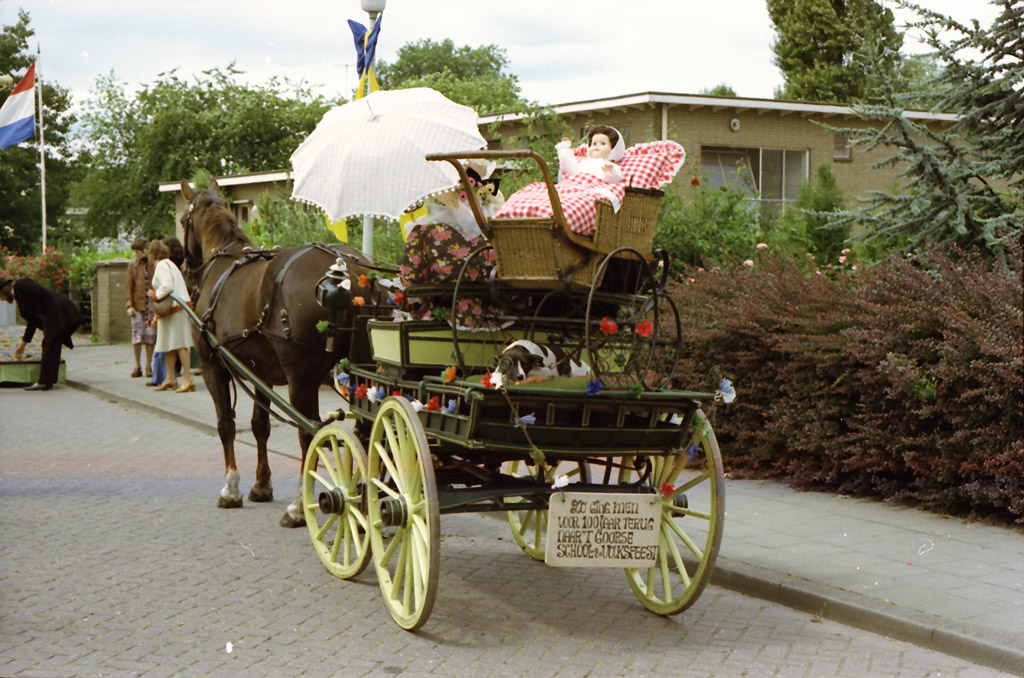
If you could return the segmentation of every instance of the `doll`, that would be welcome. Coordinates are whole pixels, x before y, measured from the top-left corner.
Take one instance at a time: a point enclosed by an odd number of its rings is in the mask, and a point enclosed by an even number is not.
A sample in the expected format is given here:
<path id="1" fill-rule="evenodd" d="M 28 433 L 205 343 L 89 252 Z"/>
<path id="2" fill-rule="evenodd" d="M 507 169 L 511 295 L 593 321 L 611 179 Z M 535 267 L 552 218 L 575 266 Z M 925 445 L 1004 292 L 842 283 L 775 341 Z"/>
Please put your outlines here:
<path id="1" fill-rule="evenodd" d="M 581 160 L 576 158 L 573 152 L 570 139 L 566 136 L 555 147 L 558 154 L 560 179 L 580 173 L 591 174 L 611 184 L 617 184 L 623 181 L 622 169 L 616 164 L 622 159 L 624 152 L 624 144 L 620 133 L 612 127 L 601 125 L 591 129 L 587 134 L 588 144 L 587 157 Z"/>

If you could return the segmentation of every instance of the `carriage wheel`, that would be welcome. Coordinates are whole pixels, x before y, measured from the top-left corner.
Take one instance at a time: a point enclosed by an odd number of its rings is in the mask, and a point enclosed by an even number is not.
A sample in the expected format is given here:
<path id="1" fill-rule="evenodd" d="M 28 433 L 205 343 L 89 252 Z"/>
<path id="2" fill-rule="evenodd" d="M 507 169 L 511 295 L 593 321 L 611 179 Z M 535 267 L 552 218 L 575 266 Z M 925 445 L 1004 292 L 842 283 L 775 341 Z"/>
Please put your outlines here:
<path id="1" fill-rule="evenodd" d="M 439 512 L 432 460 L 423 427 L 414 409 L 405 398 L 389 397 L 379 409 L 369 439 L 367 498 L 370 540 L 375 568 L 388 611 L 402 628 L 413 631 L 425 623 L 431 612 L 437 590 L 439 569 Z"/>
<path id="2" fill-rule="evenodd" d="M 478 324 L 477 339 L 485 338 L 492 344 L 498 345 L 509 342 L 511 336 L 506 330 L 509 324 L 507 320 L 501 317 L 502 309 L 494 305 L 490 299 L 476 296 L 467 291 L 467 287 L 477 282 L 484 283 L 486 279 L 474 278 L 473 275 L 486 268 L 488 263 L 493 261 L 493 246 L 485 243 L 470 252 L 459 271 L 452 297 L 452 305 L 449 309 L 452 337 L 454 363 L 464 375 L 472 371 L 473 367 L 480 368 L 480 365 L 471 366 L 466 364 L 466 355 L 473 350 L 473 346 L 459 340 L 459 320 L 468 309 L 475 304 L 479 305 L 480 314 L 474 317 L 474 322 Z"/>
<path id="3" fill-rule="evenodd" d="M 675 323 L 678 327 L 678 313 L 672 318 L 663 317 L 666 310 L 675 311 L 674 303 L 666 302 L 667 296 L 661 289 L 660 282 L 655 278 L 653 268 L 639 252 L 631 248 L 619 248 L 607 256 L 598 267 L 587 301 L 585 332 L 588 363 L 597 379 L 607 388 L 615 390 L 626 390 L 638 385 L 648 389 L 653 386 L 647 383 L 660 337 L 664 337 L 663 323 Z M 609 294 L 617 294 L 613 301 L 607 301 Z M 614 274 L 609 273 L 609 267 L 620 269 Z"/>
<path id="4" fill-rule="evenodd" d="M 693 422 L 693 433 L 689 448 L 676 455 L 652 457 L 653 467 L 650 479 L 652 486 L 662 494 L 662 510 L 658 549 L 654 566 L 646 569 L 626 568 L 625 573 L 633 592 L 643 605 L 658 614 L 669 615 L 682 612 L 694 603 L 708 583 L 716 561 L 722 536 L 724 516 L 724 474 L 717 441 L 704 413 L 697 409 Z"/>
<path id="5" fill-rule="evenodd" d="M 542 562 L 545 558 L 546 536 L 548 521 L 548 510 L 544 509 L 529 508 L 521 510 L 510 510 L 507 514 L 513 538 L 528 557 Z M 589 482 L 588 466 L 583 462 L 577 462 L 575 468 L 566 468 L 562 470 L 570 479 L 570 483 Z M 545 465 L 544 472 L 545 483 L 550 485 L 558 474 L 559 466 Z M 515 460 L 508 463 L 506 471 L 510 475 L 515 476 L 520 466 L 520 460 Z"/>
<path id="6" fill-rule="evenodd" d="M 310 443 L 302 469 L 301 492 L 306 522 L 314 548 L 321 561 L 330 573 L 342 579 L 354 578 L 365 569 L 370 557 L 368 525 L 364 499 L 366 471 L 366 454 L 363 446 L 354 435 L 337 424 L 328 424 L 320 429 Z"/>

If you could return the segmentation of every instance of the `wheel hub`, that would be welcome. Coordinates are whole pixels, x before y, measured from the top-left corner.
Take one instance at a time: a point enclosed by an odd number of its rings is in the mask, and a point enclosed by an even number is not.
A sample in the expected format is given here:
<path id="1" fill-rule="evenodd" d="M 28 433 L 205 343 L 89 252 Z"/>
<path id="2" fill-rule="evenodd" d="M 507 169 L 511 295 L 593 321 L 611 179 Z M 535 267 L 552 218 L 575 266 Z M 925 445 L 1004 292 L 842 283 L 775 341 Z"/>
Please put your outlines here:
<path id="1" fill-rule="evenodd" d="M 408 517 L 407 506 L 404 497 L 398 499 L 388 498 L 380 501 L 379 506 L 380 517 L 383 526 L 388 527 L 405 527 Z"/>
<path id="2" fill-rule="evenodd" d="M 319 493 L 318 502 L 320 511 L 324 514 L 343 514 L 345 506 L 345 497 L 337 490 L 330 490 Z"/>

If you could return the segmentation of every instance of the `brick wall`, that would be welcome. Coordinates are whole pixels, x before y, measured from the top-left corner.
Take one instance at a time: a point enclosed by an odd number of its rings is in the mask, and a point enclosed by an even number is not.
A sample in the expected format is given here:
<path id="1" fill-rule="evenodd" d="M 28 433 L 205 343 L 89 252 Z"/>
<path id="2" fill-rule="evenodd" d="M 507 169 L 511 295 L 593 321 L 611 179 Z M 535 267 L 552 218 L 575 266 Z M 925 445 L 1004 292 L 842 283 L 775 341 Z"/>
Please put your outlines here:
<path id="1" fill-rule="evenodd" d="M 109 343 L 120 342 L 131 342 L 131 325 L 126 313 L 126 282 L 129 259 L 113 259 L 97 262 L 97 275 L 93 292 L 92 315 L 93 333 L 97 335 L 104 341 Z"/>

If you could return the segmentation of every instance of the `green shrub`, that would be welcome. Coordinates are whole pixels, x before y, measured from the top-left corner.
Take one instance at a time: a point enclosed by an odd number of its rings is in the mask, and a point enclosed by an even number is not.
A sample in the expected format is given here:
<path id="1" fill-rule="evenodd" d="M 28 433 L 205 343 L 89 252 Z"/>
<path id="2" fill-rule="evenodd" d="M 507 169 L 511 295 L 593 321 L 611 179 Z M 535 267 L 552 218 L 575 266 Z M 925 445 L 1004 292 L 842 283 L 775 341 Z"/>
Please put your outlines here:
<path id="1" fill-rule="evenodd" d="M 731 472 L 787 477 L 800 484 L 877 497 L 914 500 L 939 511 L 1024 523 L 1024 346 L 1022 249 L 1016 244 L 1009 272 L 975 254 L 933 252 L 911 259 L 891 257 L 878 264 L 828 276 L 805 272 L 791 259 L 762 251 L 753 263 L 716 272 L 691 272 L 671 289 L 683 317 L 684 356 L 678 377 L 682 386 L 706 387 L 707 371 L 717 368 L 736 384 L 737 402 L 717 409 L 715 425 Z"/>

